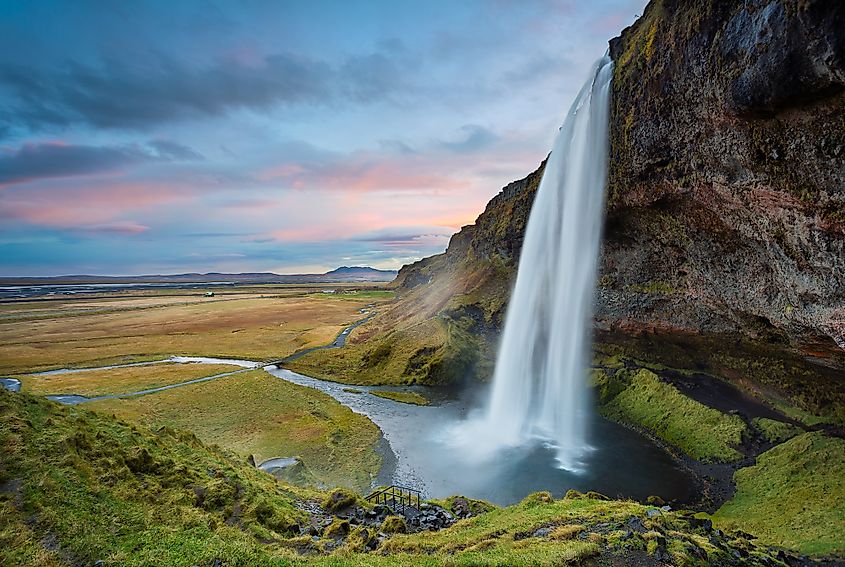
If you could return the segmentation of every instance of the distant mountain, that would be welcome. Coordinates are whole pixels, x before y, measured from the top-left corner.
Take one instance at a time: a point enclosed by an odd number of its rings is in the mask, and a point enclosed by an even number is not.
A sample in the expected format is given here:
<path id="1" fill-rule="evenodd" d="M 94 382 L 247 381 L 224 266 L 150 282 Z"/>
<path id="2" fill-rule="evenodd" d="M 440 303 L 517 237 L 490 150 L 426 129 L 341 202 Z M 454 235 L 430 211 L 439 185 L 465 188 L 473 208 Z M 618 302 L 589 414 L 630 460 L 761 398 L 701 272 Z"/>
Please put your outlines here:
<path id="1" fill-rule="evenodd" d="M 323 275 L 331 278 L 331 276 L 346 277 L 354 276 L 355 277 L 390 277 L 391 281 L 397 275 L 397 271 L 393 270 L 381 270 L 366 266 L 354 266 L 352 267 L 342 266 Z"/>
<path id="2" fill-rule="evenodd" d="M 280 283 L 284 284 L 301 283 L 390 282 L 396 277 L 398 271 L 382 270 L 364 266 L 348 267 L 344 266 L 322 274 L 277 274 L 269 272 L 249 273 L 192 273 L 161 275 L 121 276 L 74 275 L 41 277 L 0 277 L 0 286 L 70 285 L 123 284 L 136 284 L 159 283 L 163 284 L 208 283 Z"/>

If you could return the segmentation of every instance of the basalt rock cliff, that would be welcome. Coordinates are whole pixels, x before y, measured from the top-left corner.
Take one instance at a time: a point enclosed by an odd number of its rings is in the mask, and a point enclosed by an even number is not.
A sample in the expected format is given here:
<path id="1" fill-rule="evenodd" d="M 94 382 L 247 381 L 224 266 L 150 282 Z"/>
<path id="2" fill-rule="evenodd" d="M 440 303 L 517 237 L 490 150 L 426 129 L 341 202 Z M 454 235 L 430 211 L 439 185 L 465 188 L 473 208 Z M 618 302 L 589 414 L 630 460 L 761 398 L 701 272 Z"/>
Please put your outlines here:
<path id="1" fill-rule="evenodd" d="M 611 143 L 607 214 L 595 319 L 599 343 L 621 345 L 645 358 L 712 371 L 724 377 L 781 393 L 814 411 L 840 411 L 843 400 L 845 357 L 845 4 L 828 0 L 713 0 L 693 3 L 674 0 L 653 0 L 638 21 L 609 43 L 615 66 L 610 129 Z M 507 294 L 517 267 L 524 230 L 543 167 L 502 189 L 476 221 L 453 236 L 446 253 L 402 268 L 396 281 L 400 294 L 399 311 L 413 304 L 422 317 L 465 322 L 464 328 L 484 344 L 493 345 L 503 320 Z M 490 364 L 461 369 L 483 374 Z"/>

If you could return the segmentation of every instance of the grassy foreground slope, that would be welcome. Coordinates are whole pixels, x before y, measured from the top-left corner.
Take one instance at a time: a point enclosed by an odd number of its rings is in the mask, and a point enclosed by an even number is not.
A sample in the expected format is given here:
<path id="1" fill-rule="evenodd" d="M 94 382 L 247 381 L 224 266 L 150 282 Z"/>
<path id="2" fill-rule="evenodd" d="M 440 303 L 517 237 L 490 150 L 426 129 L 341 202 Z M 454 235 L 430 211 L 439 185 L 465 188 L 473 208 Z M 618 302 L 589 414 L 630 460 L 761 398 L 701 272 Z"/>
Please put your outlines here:
<path id="1" fill-rule="evenodd" d="M 155 432 L 74 407 L 65 407 L 33 396 L 0 391 L 0 563 L 4 565 L 39 565 L 92 564 L 100 559 L 111 565 L 179 565 L 210 564 L 215 558 L 226 557 L 231 564 L 269 565 L 277 551 L 257 545 L 257 538 L 270 542 L 291 534 L 307 517 L 295 504 L 308 493 L 275 483 L 271 476 L 234 460 L 230 454 L 203 445 L 195 436 L 165 428 Z"/>
<path id="2" fill-rule="evenodd" d="M 623 564 L 663 563 L 682 565 L 781 565 L 772 552 L 745 538 L 713 531 L 707 523 L 682 512 L 666 512 L 633 502 L 609 501 L 600 495 L 571 493 L 558 500 L 547 493 L 535 493 L 516 505 L 483 513 L 440 531 L 376 537 L 379 532 L 393 532 L 387 527 L 350 526 L 338 518 L 324 529 L 329 513 L 317 503 L 333 501 L 322 493 L 287 486 L 221 449 L 207 446 L 192 435 L 167 428 L 152 430 L 79 408 L 62 406 L 37 397 L 0 391 L 0 564 L 17 565 L 120 565 L 225 566 L 316 565 L 574 565 L 597 559 Z"/>
<path id="3" fill-rule="evenodd" d="M 192 431 L 204 442 L 216 444 L 246 457 L 252 454 L 258 463 L 274 457 L 300 457 L 315 483 L 331 486 L 345 486 L 363 491 L 368 489 L 382 461 L 374 449 L 382 434 L 369 419 L 353 412 L 324 393 L 278 379 L 260 369 L 134 398 L 102 400 L 88 403 L 87 408 L 153 427 L 164 425 Z"/>

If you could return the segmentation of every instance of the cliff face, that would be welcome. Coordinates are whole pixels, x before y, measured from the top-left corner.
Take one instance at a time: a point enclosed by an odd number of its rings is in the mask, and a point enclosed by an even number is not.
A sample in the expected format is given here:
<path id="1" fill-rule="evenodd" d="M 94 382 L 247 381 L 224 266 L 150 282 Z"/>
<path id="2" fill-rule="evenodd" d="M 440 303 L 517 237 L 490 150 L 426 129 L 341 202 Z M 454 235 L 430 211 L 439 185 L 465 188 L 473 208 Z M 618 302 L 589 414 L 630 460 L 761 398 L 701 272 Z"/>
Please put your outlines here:
<path id="1" fill-rule="evenodd" d="M 611 147 L 607 215 L 596 311 L 598 341 L 625 345 L 642 356 L 713 371 L 734 379 L 755 381 L 790 395 L 813 390 L 802 401 L 816 409 L 845 399 L 845 165 L 845 4 L 822 0 L 711 0 L 697 3 L 653 0 L 637 23 L 610 42 L 616 64 L 611 112 Z M 454 236 L 445 255 L 404 267 L 397 281 L 400 292 L 419 296 L 448 282 L 465 284 L 452 301 L 485 314 L 487 336 L 495 338 L 517 264 L 527 217 L 540 177 L 540 170 L 504 188 L 475 223 Z M 472 291 L 478 287 L 469 273 L 496 279 L 495 293 Z"/>
<path id="2" fill-rule="evenodd" d="M 603 328 L 745 334 L 753 340 L 764 336 L 840 366 L 845 335 L 845 4 L 827 1 L 718 1 L 691 3 L 666 0 L 651 2 L 640 21 L 611 42 L 611 52 L 617 63 L 612 108 L 609 204 L 597 317 Z"/>

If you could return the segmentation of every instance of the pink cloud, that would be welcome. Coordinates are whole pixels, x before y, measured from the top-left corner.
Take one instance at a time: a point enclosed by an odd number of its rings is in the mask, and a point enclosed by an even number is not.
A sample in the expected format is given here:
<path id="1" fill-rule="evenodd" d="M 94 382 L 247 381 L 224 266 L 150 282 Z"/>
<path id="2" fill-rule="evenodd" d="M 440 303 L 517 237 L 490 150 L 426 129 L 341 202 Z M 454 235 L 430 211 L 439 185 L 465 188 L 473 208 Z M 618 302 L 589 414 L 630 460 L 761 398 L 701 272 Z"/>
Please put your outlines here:
<path id="1" fill-rule="evenodd" d="M 147 232 L 151 228 L 134 221 L 120 221 L 94 225 L 77 227 L 82 231 L 96 233 L 104 233 L 125 234 L 129 235 Z"/>
<path id="2" fill-rule="evenodd" d="M 138 213 L 161 206 L 182 203 L 192 198 L 193 190 L 162 184 L 134 182 L 104 183 L 79 187 L 69 181 L 42 184 L 22 190 L 7 191 L 0 202 L 0 218 L 11 219 L 33 225 L 61 229 L 74 229 L 92 232 L 109 232 L 127 234 L 136 234 L 147 231 L 149 227 L 128 218 Z"/>
<path id="3" fill-rule="evenodd" d="M 392 156 L 379 156 L 360 153 L 333 164 L 322 166 L 311 166 L 304 164 L 291 163 L 268 168 L 258 174 L 258 178 L 264 181 L 284 180 L 291 187 L 301 189 L 326 189 L 356 192 L 397 191 L 408 190 L 445 190 L 449 191 L 466 189 L 470 184 L 466 179 L 440 173 L 433 161 L 414 157 Z"/>

